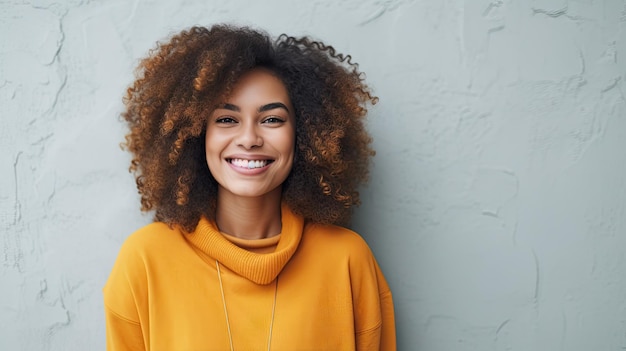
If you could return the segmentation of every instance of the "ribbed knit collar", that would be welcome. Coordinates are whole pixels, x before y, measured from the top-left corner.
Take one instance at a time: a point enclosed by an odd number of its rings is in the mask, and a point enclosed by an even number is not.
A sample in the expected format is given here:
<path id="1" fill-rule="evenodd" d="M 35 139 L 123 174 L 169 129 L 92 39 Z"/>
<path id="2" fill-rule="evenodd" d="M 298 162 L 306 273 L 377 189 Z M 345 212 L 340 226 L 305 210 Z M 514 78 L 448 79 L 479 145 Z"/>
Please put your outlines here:
<path id="1" fill-rule="evenodd" d="M 193 245 L 231 270 L 257 284 L 264 285 L 268 284 L 275 280 L 295 252 L 301 240 L 304 223 L 303 218 L 294 214 L 284 203 L 281 208 L 282 231 L 280 240 L 276 248 L 275 252 L 263 254 L 253 253 L 237 246 L 222 235 L 214 222 L 202 217 L 194 232 L 187 235 L 188 241 Z"/>

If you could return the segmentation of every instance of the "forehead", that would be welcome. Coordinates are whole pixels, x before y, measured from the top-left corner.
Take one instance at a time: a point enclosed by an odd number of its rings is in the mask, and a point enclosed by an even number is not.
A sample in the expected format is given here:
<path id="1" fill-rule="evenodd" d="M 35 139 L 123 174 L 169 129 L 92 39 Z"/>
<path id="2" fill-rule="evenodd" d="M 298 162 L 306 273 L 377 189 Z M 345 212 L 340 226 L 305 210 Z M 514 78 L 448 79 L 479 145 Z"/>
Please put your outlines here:
<path id="1" fill-rule="evenodd" d="M 256 98 L 274 98 L 289 101 L 288 91 L 284 84 L 274 73 L 267 69 L 263 68 L 255 68 L 243 74 L 234 85 L 231 93 L 228 99 L 247 98 L 245 99 Z"/>
<path id="2" fill-rule="evenodd" d="M 228 95 L 222 97 L 213 111 L 224 109 L 240 112 L 258 113 L 276 109 L 282 106 L 284 111 L 290 116 L 295 117 L 295 109 L 291 101 L 287 88 L 280 78 L 271 70 L 264 68 L 255 68 L 246 72 L 236 81 Z"/>

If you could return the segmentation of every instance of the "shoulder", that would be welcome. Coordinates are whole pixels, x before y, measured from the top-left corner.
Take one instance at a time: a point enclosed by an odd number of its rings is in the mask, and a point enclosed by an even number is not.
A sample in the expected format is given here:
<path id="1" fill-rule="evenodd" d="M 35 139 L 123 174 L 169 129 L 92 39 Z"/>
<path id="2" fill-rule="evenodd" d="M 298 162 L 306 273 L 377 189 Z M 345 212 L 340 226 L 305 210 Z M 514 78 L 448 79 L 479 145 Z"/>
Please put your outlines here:
<path id="1" fill-rule="evenodd" d="M 142 261 L 159 253 L 167 252 L 182 241 L 184 241 L 182 234 L 178 229 L 169 227 L 167 224 L 160 222 L 154 222 L 143 227 L 135 231 L 126 238 L 119 251 L 118 260 L 132 260 L 140 257 Z"/>
<path id="2" fill-rule="evenodd" d="M 147 269 L 154 257 L 159 257 L 159 253 L 175 236 L 175 230 L 162 223 L 155 222 L 147 225 L 130 234 L 122 244 L 116 259 L 103 290 L 105 306 L 112 311 L 128 320 L 135 321 L 139 320 L 136 297 L 147 296 L 149 269 Z"/>
<path id="3" fill-rule="evenodd" d="M 148 247 L 156 245 L 163 245 L 176 239 L 176 237 L 180 235 L 180 231 L 178 229 L 170 227 L 166 224 L 161 222 L 154 222 L 140 228 L 128 236 L 121 247 L 136 248 Z"/>
<path id="4" fill-rule="evenodd" d="M 317 223 L 308 223 L 305 228 L 303 238 L 305 244 L 313 246 L 318 249 L 322 249 L 327 253 L 338 253 L 352 257 L 368 260 L 372 258 L 372 253 L 366 241 L 357 233 L 347 228 L 334 225 L 321 224 Z"/>
<path id="5" fill-rule="evenodd" d="M 172 253 L 175 246 L 180 245 L 180 241 L 184 241 L 180 232 L 163 223 L 156 222 L 147 225 L 130 234 L 122 244 L 108 279 L 107 286 L 124 286 L 129 284 L 134 286 L 146 281 L 148 274 L 148 267 L 153 265 Z"/>
<path id="6" fill-rule="evenodd" d="M 359 285 L 368 284 L 376 294 L 389 292 L 389 288 L 370 247 L 360 235 L 349 229 L 335 225 L 307 224 L 304 231 L 301 246 L 304 258 L 315 262 L 318 266 L 335 268 L 343 266 L 347 268 L 352 282 L 360 281 Z"/>

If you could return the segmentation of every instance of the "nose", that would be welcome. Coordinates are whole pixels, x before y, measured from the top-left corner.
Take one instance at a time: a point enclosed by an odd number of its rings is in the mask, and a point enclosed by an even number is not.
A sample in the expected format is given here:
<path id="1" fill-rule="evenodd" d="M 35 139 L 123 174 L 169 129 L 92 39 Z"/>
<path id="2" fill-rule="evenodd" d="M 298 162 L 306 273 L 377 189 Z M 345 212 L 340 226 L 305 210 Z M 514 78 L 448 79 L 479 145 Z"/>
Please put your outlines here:
<path id="1" fill-rule="evenodd" d="M 238 134 L 236 140 L 236 144 L 247 149 L 253 149 L 251 148 L 259 147 L 263 145 L 263 139 L 260 134 L 258 130 L 257 131 L 258 126 L 253 123 L 248 123 L 241 126 Z"/>

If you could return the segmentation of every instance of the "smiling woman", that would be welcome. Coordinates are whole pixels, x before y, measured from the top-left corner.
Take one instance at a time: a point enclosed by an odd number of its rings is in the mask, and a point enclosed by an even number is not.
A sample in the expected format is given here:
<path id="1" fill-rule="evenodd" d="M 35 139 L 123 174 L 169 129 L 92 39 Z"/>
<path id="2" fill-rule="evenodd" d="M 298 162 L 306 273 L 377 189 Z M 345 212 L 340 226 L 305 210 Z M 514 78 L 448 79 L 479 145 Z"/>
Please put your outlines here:
<path id="1" fill-rule="evenodd" d="M 317 41 L 283 35 L 273 41 L 263 31 L 220 25 L 211 28 L 195 27 L 182 32 L 163 43 L 140 64 L 138 78 L 127 91 L 124 117 L 130 127 L 126 145 L 133 156 L 131 168 L 135 173 L 143 211 L 155 211 L 155 222 L 133 233 L 123 245 L 104 289 L 108 350 L 396 350 L 393 303 L 390 290 L 367 244 L 355 233 L 341 226 L 349 220 L 352 206 L 359 203 L 357 187 L 367 179 L 371 140 L 363 125 L 367 104 L 376 102 L 350 58 Z"/>
<path id="2" fill-rule="evenodd" d="M 233 202 L 232 198 L 241 197 L 253 197 L 261 205 L 260 210 L 278 209 L 278 207 L 264 205 L 280 202 L 282 184 L 290 173 L 293 164 L 295 141 L 295 118 L 287 90 L 282 82 L 268 70 L 256 68 L 242 76 L 223 105 L 217 108 L 209 118 L 206 130 L 206 158 L 209 169 L 218 184 L 218 203 L 216 217 L 220 228 L 224 231 L 222 223 L 220 202 L 227 204 Z M 279 232 L 266 233 L 242 232 L 239 236 L 251 238 L 262 238 Z M 262 218 L 273 218 L 276 223 L 271 227 L 280 228 L 280 215 L 276 213 L 268 213 Z"/>

